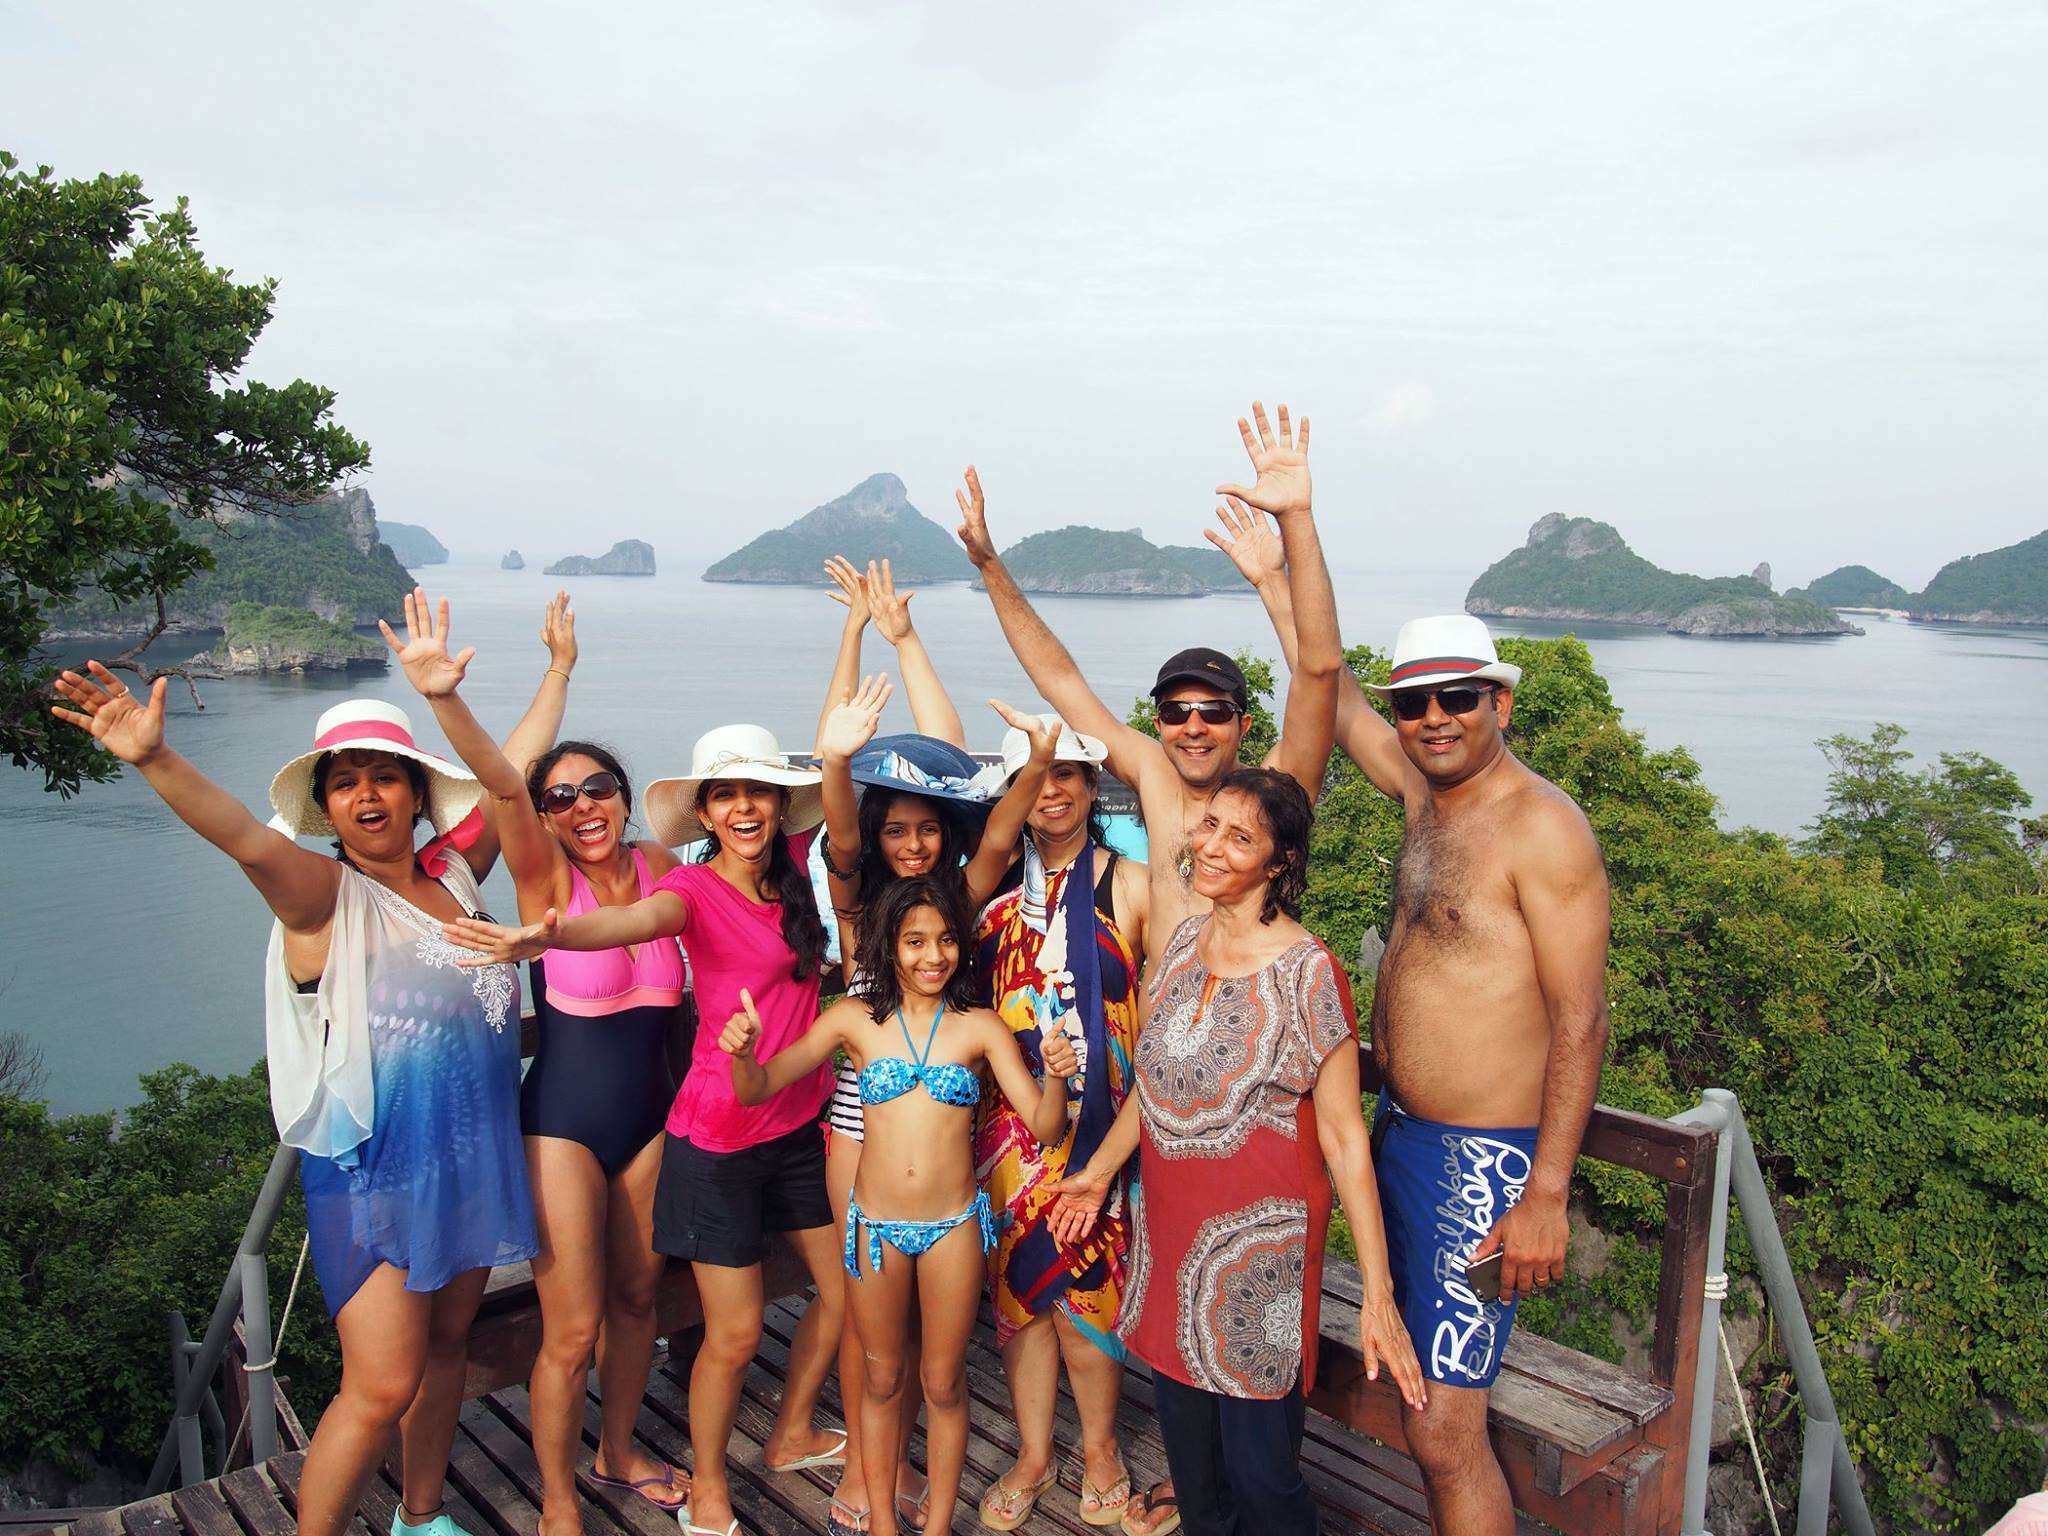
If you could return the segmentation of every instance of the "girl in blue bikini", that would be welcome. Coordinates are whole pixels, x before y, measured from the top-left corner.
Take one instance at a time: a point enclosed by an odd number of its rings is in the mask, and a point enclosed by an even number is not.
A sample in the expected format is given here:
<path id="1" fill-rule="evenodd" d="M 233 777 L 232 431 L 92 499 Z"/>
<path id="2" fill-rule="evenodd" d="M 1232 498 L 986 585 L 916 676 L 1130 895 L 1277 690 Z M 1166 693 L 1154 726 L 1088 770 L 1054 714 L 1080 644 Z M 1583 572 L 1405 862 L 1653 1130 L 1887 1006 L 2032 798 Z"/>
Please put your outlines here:
<path id="1" fill-rule="evenodd" d="M 984 1254 L 994 1239 L 991 1212 L 974 1176 L 971 1135 L 983 1064 L 1041 1141 L 1057 1142 L 1067 1133 L 1068 1076 L 1079 1070 L 1072 1046 L 1058 1035 L 1042 1046 L 1048 1080 L 1038 1083 L 1009 1028 L 992 1011 L 972 1005 L 971 977 L 960 967 L 962 942 L 972 929 L 953 882 L 923 876 L 893 881 L 862 922 L 857 992 L 830 1007 L 803 1037 L 762 1064 L 753 1055 L 762 1028 L 747 992 L 718 1042 L 731 1056 L 734 1094 L 743 1103 L 759 1103 L 845 1050 L 859 1070 L 858 1087 L 866 1118 L 866 1144 L 845 1226 L 845 1269 L 860 1283 L 851 1289 L 851 1312 L 867 1365 L 861 1428 L 873 1533 L 891 1536 L 898 1530 L 894 1492 L 903 1436 L 896 1402 L 902 1390 L 913 1282 L 922 1313 L 921 1381 L 928 1410 L 927 1447 L 931 1530 L 949 1530 L 969 1433 L 964 1359 L 984 1284 Z M 885 1262 L 885 1244 L 900 1257 Z"/>

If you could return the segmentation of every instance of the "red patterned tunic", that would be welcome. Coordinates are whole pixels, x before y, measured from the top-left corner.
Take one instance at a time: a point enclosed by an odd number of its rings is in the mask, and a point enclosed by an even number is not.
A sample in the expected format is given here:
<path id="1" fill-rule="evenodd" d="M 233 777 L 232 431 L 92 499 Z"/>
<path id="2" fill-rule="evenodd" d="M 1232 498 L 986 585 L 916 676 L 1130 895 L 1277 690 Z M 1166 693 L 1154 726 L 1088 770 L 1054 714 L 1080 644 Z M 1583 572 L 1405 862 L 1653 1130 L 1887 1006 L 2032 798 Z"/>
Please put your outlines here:
<path id="1" fill-rule="evenodd" d="M 1306 937 L 1250 977 L 1215 977 L 1201 963 L 1194 943 L 1207 915 L 1191 918 L 1175 932 L 1160 963 L 1149 1022 L 1139 1037 L 1136 1061 L 1142 1123 L 1139 1195 L 1133 1206 L 1134 1252 L 1118 1328 L 1130 1349 L 1154 1369 L 1193 1387 L 1238 1398 L 1273 1399 L 1287 1396 L 1298 1376 L 1309 1386 L 1314 1357 L 1322 1252 L 1332 1193 L 1314 1130 L 1312 1091 L 1323 1062 L 1335 1048 L 1356 1045 L 1356 1025 L 1344 973 L 1321 942 Z"/>

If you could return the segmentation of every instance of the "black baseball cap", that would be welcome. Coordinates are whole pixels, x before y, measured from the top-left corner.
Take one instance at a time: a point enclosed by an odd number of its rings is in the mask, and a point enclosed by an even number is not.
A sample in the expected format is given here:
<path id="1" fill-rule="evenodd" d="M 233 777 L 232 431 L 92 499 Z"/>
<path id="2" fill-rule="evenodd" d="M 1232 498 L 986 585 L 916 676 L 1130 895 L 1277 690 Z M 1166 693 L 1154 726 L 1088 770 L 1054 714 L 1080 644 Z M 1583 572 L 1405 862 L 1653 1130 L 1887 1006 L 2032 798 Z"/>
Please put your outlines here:
<path id="1" fill-rule="evenodd" d="M 1205 685 L 1228 693 L 1241 710 L 1248 710 L 1248 688 L 1243 672 L 1235 660 L 1222 652 L 1207 647 L 1193 647 L 1175 654 L 1161 666 L 1152 690 L 1154 701 L 1174 686 L 1189 683 Z"/>

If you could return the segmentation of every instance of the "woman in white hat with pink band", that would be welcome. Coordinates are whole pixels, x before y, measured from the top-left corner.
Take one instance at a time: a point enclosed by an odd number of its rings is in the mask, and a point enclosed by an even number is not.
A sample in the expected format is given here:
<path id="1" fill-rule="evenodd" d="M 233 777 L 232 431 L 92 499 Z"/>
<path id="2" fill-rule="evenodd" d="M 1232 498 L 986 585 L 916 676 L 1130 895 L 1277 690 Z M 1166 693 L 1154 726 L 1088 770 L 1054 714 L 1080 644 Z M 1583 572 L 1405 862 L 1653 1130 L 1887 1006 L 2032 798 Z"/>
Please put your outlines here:
<path id="1" fill-rule="evenodd" d="M 466 770 L 417 746 L 405 711 L 373 700 L 347 700 L 320 716 L 310 749 L 284 765 L 270 787 L 275 819 L 268 827 L 164 741 L 164 679 L 143 700 L 97 662 L 86 675 L 65 671 L 56 688 L 69 705 L 53 711 L 132 766 L 190 828 L 240 864 L 276 916 L 265 967 L 267 1048 L 273 1110 L 282 1140 L 300 1149 L 312 1261 L 342 1346 L 342 1388 L 323 1413 L 300 1479 L 299 1529 L 322 1536 L 345 1529 L 395 1430 L 403 1445 L 403 1502 L 392 1531 L 461 1536 L 442 1506 L 442 1488 L 461 1398 L 467 1332 L 491 1268 L 535 1255 L 534 1221 L 518 1125 L 519 1017 L 516 975 L 508 965 L 463 972 L 439 925 L 479 911 L 478 882 L 497 854 L 477 783 Z M 534 750 L 560 722 L 544 691 L 516 736 Z M 298 846 L 297 837 L 334 838 L 334 856 Z M 423 848 L 414 845 L 420 819 L 436 834 Z"/>

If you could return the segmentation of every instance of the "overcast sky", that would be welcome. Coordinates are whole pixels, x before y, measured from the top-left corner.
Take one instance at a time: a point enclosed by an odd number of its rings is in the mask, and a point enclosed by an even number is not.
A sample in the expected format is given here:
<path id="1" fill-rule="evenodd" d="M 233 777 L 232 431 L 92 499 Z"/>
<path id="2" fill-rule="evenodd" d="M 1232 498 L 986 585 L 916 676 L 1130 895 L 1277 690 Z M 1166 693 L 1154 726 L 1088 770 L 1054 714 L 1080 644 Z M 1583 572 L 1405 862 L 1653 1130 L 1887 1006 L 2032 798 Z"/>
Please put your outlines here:
<path id="1" fill-rule="evenodd" d="M 2048 528 L 2048 7 L 2032 0 L 1878 6 L 1859 0 L 1556 4 L 894 5 L 135 4 L 0 2 L 0 145 L 67 175 L 133 170 L 160 201 L 187 194 L 210 258 L 283 287 L 251 373 L 338 389 L 340 420 L 373 445 L 368 484 L 384 517 L 428 525 L 463 557 L 592 551 L 634 535 L 686 570 L 888 468 L 947 526 L 958 470 L 979 463 L 998 542 L 1071 521 L 1192 540 L 1243 460 L 1231 422 L 1255 394 L 1312 415 L 1319 518 L 1339 564 L 1483 568 L 1550 511 L 1601 517 L 1658 563 L 1718 575 L 1770 560 L 1782 587 L 1856 560 L 1916 588 L 1943 562 Z"/>

